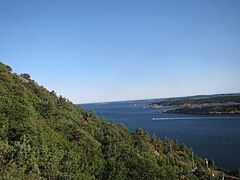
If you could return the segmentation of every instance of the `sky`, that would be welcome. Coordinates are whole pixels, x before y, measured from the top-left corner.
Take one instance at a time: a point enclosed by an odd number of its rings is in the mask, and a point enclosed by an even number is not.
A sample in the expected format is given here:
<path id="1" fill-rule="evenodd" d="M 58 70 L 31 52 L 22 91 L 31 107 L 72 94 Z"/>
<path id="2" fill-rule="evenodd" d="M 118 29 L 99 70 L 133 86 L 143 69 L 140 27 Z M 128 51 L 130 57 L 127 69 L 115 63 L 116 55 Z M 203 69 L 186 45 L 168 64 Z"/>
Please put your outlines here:
<path id="1" fill-rule="evenodd" d="M 204 94 L 227 93 L 240 93 L 240 0 L 100 0 L 43 0 L 39 1 L 23 0 L 0 0 L 0 60 L 12 67 L 14 72 L 21 73 L 29 73 L 34 80 L 48 89 L 53 90 L 69 99 L 75 103 L 101 102 L 110 101 L 155 98 L 160 98 Z"/>

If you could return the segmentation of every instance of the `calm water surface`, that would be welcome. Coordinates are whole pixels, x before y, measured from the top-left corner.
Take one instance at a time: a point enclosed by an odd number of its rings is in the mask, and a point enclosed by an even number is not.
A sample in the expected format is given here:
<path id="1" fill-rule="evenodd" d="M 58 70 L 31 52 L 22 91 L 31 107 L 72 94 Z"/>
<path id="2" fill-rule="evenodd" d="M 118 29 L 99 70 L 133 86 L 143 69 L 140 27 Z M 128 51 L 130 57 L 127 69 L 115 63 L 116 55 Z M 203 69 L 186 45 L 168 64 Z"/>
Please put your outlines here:
<path id="1" fill-rule="evenodd" d="M 207 158 L 210 160 L 214 158 L 215 164 L 219 167 L 229 170 L 233 170 L 240 167 L 240 116 L 204 116 L 194 115 L 170 114 L 162 113 L 158 111 L 147 107 L 145 102 L 138 103 L 134 102 L 112 102 L 114 103 L 102 104 L 86 104 L 82 105 L 83 108 L 89 110 L 93 110 L 97 112 L 98 116 L 106 118 L 108 121 L 112 121 L 126 125 L 132 131 L 139 127 L 149 132 L 150 134 L 155 133 L 160 137 L 168 137 L 172 139 L 178 140 L 186 144 L 194 150 L 200 157 Z"/>

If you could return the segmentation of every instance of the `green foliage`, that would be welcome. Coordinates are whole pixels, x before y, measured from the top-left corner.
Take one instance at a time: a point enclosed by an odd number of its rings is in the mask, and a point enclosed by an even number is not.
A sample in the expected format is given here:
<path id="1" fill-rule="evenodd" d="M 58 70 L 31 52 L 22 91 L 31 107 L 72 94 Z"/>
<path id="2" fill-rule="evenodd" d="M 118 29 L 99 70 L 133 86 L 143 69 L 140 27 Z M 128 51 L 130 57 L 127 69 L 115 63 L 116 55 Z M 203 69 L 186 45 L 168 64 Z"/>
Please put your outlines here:
<path id="1" fill-rule="evenodd" d="M 192 162 L 192 151 L 182 144 L 168 139 L 161 140 L 154 135 L 151 138 L 148 133 L 138 128 L 135 133 L 131 133 L 124 125 L 110 123 L 103 119 L 99 119 L 94 111 L 86 112 L 82 108 L 78 108 L 73 104 L 62 96 L 58 97 L 54 91 L 50 92 L 29 78 L 31 77 L 25 73 L 19 76 L 11 72 L 11 68 L 1 63 L 0 66 L 0 175 L 1 179 L 178 179 L 182 178 L 193 179 L 208 177 L 207 171 L 204 171 L 203 162 L 199 157 L 194 156 L 194 165 Z M 198 167 L 198 173 L 193 172 L 194 167 Z"/>
<path id="2" fill-rule="evenodd" d="M 30 79 L 31 77 L 29 74 L 25 73 L 21 74 L 20 73 L 20 77 L 21 77 L 25 79 Z"/>
<path id="3" fill-rule="evenodd" d="M 1 74 L 3 72 L 11 72 L 12 70 L 12 68 L 10 66 L 6 65 L 1 62 L 0 63 L 0 70 Z"/>

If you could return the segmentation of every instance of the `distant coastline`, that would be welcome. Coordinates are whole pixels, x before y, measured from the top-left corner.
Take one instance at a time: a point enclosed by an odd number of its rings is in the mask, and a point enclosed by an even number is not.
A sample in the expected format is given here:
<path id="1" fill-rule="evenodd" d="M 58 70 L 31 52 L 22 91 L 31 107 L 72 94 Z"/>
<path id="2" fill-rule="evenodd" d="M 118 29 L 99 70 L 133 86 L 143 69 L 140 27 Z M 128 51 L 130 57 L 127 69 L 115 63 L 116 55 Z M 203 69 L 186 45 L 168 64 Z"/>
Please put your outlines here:
<path id="1" fill-rule="evenodd" d="M 220 95 L 202 96 L 185 97 L 174 99 L 168 99 L 157 102 L 150 103 L 147 105 L 151 108 L 158 109 L 163 113 L 172 113 L 189 114 L 210 115 L 240 115 L 240 94 L 218 94 Z"/>

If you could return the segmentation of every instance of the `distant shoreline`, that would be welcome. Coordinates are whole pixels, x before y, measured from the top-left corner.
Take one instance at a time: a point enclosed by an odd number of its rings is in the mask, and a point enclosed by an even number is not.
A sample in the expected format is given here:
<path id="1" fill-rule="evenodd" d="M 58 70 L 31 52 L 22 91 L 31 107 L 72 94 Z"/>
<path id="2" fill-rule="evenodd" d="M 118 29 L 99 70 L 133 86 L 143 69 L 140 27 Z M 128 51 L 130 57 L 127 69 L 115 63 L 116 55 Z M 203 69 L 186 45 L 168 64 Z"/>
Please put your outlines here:
<path id="1" fill-rule="evenodd" d="M 163 113 L 169 113 L 186 114 L 207 115 L 240 115 L 240 95 L 236 94 L 237 95 L 226 95 L 208 96 L 204 96 L 200 98 L 192 98 L 194 97 L 183 98 L 164 100 L 159 102 L 155 102 L 148 104 L 149 107 L 155 109 L 159 109 Z"/>
<path id="2" fill-rule="evenodd" d="M 202 116 L 196 117 L 192 116 L 194 117 L 181 117 L 175 118 L 177 117 L 169 118 L 156 118 L 158 117 L 151 119 L 155 121 L 162 120 L 186 120 L 201 119 L 222 119 L 220 118 L 224 119 L 239 118 L 240 120 L 240 116 L 226 116 L 222 117 L 214 116 Z"/>

